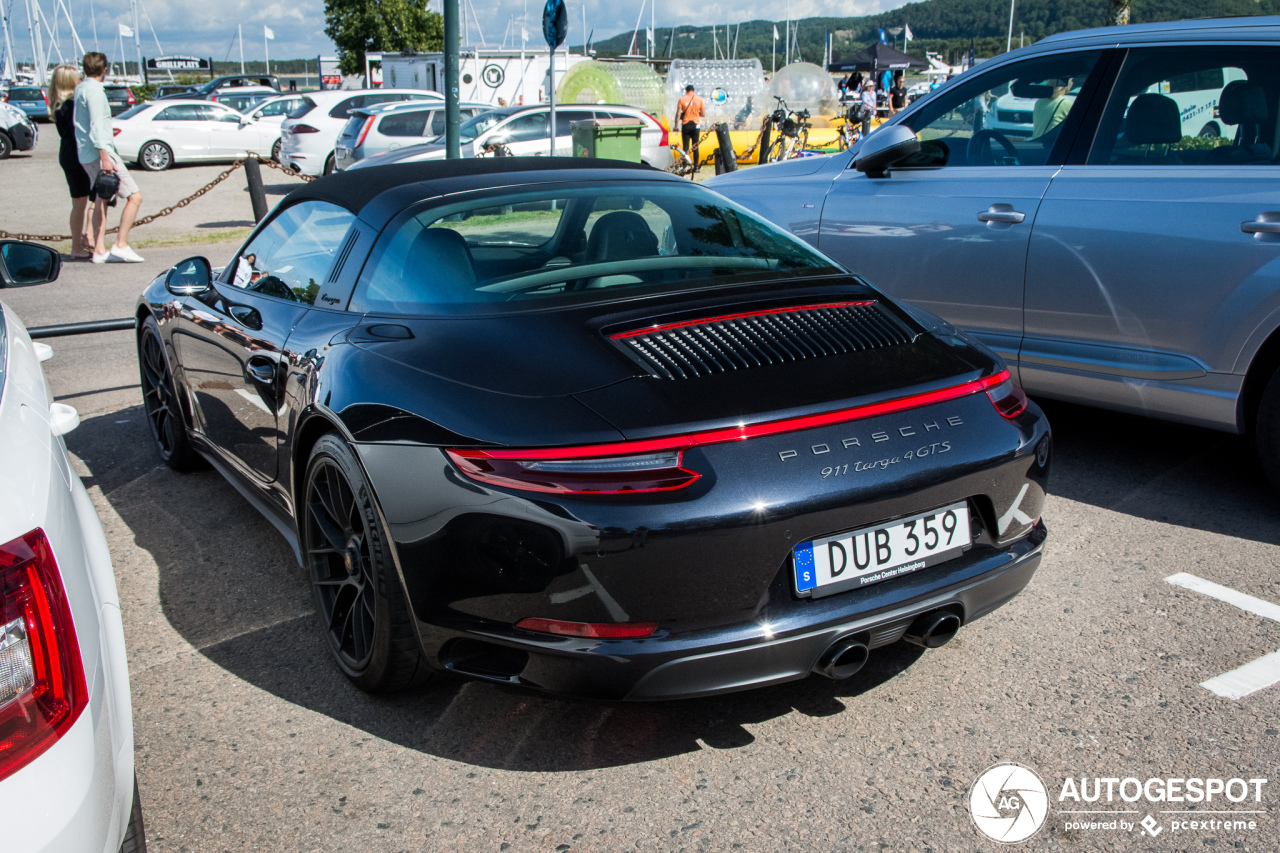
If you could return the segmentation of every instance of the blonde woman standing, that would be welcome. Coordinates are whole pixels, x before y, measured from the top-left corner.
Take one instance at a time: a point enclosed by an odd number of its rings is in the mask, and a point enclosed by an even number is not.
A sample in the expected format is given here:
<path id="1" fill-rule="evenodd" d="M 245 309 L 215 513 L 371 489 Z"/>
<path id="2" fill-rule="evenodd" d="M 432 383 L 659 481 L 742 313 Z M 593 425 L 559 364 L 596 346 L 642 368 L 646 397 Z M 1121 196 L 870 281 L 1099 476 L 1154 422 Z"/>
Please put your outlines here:
<path id="1" fill-rule="evenodd" d="M 73 94 L 81 78 L 78 68 L 67 65 L 59 65 L 52 74 L 48 100 L 50 116 L 55 123 L 60 138 L 59 163 L 64 172 L 72 202 L 70 224 L 73 246 L 71 257 L 75 259 L 87 259 L 92 257 L 93 247 L 86 228 L 86 210 L 91 190 L 89 178 L 78 159 L 73 117 L 74 107 Z"/>

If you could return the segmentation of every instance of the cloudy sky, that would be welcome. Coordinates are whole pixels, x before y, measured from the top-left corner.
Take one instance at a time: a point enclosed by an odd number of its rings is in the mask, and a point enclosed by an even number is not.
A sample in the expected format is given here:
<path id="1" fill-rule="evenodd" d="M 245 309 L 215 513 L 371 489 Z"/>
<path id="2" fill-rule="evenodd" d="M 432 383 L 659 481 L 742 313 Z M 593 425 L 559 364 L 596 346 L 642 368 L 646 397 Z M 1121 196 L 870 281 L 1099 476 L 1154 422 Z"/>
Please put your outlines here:
<path id="1" fill-rule="evenodd" d="M 245 59 L 262 60 L 264 50 L 263 25 L 275 31 L 269 54 L 277 59 L 307 57 L 333 53 L 333 46 L 323 33 L 324 0 L 140 0 L 142 49 L 146 57 L 158 54 L 151 25 L 166 53 L 189 53 L 221 60 L 240 56 L 233 44 L 237 24 L 243 25 Z M 114 57 L 118 24 L 132 25 L 129 0 L 63 0 L 86 49 L 93 49 L 95 23 L 99 48 Z M 531 43 L 538 39 L 542 5 L 538 0 L 470 0 L 474 15 L 487 42 L 496 45 L 511 31 L 509 44 L 518 47 L 521 15 L 527 16 Z M 697 4 L 672 0 L 651 0 L 657 4 L 653 16 L 657 27 L 760 19 L 764 6 L 744 0 L 726 0 Z M 584 4 L 589 31 L 593 29 L 597 40 L 631 29 L 640 10 L 640 0 L 567 0 L 570 24 L 569 41 L 581 44 Z M 785 19 L 788 7 L 793 18 L 821 15 L 867 15 L 902 5 L 906 0 L 784 0 L 767 5 L 769 10 Z M 0 4 L 12 9 L 11 28 L 15 54 L 22 59 L 32 55 L 24 0 L 0 0 Z M 60 36 L 60 48 L 69 59 L 73 51 L 69 31 L 55 0 L 36 0 Z M 641 27 L 647 26 L 651 12 L 646 4 Z M 430 0 L 430 9 L 441 10 L 441 0 Z M 477 40 L 475 23 L 471 24 L 472 41 Z M 133 46 L 126 45 L 126 54 L 133 56 Z"/>

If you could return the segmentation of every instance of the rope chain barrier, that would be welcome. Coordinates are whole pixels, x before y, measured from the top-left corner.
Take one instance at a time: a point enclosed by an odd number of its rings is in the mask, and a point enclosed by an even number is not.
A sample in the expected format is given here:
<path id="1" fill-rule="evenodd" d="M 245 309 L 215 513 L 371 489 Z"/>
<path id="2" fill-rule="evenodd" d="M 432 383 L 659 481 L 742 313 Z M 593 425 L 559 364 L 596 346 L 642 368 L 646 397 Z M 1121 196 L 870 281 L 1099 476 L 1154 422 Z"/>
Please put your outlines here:
<path id="1" fill-rule="evenodd" d="M 271 159 L 254 154 L 247 157 L 235 160 L 231 166 L 219 174 L 209 183 L 197 190 L 189 196 L 148 216 L 135 220 L 133 227 L 145 225 L 172 213 L 204 195 L 231 176 L 234 172 L 242 167 L 247 159 L 255 159 L 262 165 L 278 170 L 291 177 L 299 178 L 305 182 L 314 181 L 315 177 L 301 174 L 285 167 Z M 0 239 L 15 239 L 42 242 L 57 242 L 70 241 L 74 239 L 71 235 L 12 233 L 0 230 Z M 107 229 L 106 234 L 113 234 L 119 231 L 118 226 Z"/>

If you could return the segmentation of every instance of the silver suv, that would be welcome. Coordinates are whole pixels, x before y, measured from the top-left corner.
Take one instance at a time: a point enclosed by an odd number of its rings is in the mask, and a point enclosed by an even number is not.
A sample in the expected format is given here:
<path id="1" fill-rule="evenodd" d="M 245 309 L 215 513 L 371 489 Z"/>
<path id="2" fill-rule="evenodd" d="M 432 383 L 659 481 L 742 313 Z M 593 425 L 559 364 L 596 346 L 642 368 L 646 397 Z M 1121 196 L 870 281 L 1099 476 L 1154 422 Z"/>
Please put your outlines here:
<path id="1" fill-rule="evenodd" d="M 1280 69 L 1280 18 L 1247 18 L 1131 26 L 1064 33 L 982 64 L 920 100 L 844 154 L 767 166 L 713 178 L 707 185 L 781 224 L 895 296 L 912 301 L 978 337 L 1003 356 L 1031 393 L 1255 436 L 1265 471 L 1280 488 Z M 993 120 L 1001 98 L 1010 93 L 1031 107 L 1026 135 L 1004 134 Z"/>
<path id="2" fill-rule="evenodd" d="M 352 110 L 335 146 L 335 165 L 338 170 L 345 170 L 358 161 L 389 151 L 434 140 L 445 132 L 446 111 L 444 103 L 436 102 L 406 101 L 380 104 Z M 460 103 L 460 117 L 464 123 L 475 116 L 493 109 L 488 103 Z"/>

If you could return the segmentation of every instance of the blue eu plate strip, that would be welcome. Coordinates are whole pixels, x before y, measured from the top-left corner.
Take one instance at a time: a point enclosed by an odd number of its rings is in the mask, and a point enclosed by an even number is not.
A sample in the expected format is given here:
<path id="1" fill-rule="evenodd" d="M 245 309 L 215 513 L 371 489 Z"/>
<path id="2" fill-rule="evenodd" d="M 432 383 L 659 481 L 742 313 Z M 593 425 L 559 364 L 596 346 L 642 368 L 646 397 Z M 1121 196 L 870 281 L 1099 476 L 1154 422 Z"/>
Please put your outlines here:
<path id="1" fill-rule="evenodd" d="M 816 571 L 814 563 L 813 550 L 811 544 L 807 544 L 797 547 L 794 551 L 794 562 L 797 590 L 802 592 L 816 587 Z"/>

